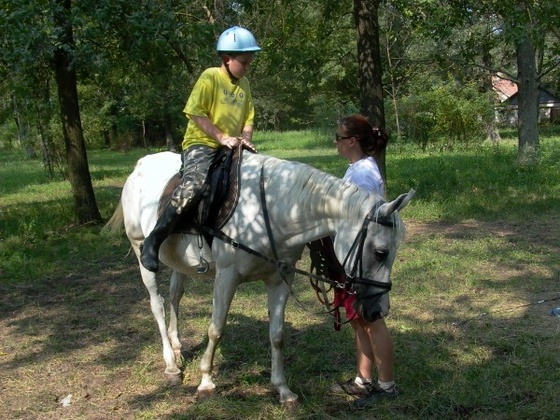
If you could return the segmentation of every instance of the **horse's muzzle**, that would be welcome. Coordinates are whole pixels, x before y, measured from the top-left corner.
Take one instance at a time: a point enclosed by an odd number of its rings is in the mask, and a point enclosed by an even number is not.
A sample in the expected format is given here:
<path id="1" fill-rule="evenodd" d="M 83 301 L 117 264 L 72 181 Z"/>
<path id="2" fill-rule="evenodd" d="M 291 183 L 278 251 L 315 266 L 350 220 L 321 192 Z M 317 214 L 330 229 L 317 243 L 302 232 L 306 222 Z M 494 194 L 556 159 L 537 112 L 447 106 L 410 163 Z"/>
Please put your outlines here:
<path id="1" fill-rule="evenodd" d="M 389 301 L 389 297 L 388 293 L 384 293 L 374 297 L 365 297 L 361 298 L 358 296 L 356 296 L 356 311 L 360 317 L 368 322 L 372 322 L 380 318 L 382 318 L 388 315 L 390 306 Z"/>

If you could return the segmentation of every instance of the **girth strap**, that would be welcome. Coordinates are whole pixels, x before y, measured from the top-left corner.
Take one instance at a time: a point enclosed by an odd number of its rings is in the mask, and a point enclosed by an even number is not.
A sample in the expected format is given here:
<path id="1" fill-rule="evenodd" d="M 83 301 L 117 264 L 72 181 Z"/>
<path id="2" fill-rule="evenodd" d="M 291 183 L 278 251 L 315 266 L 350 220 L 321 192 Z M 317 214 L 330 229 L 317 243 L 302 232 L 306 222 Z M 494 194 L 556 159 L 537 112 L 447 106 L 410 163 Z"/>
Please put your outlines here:
<path id="1" fill-rule="evenodd" d="M 258 257 L 276 266 L 277 270 L 281 275 L 293 272 L 299 274 L 322 281 L 336 287 L 344 287 L 344 285 L 332 280 L 295 268 L 297 267 L 290 266 L 284 261 L 279 260 L 278 257 L 274 240 L 272 234 L 266 201 L 264 186 L 264 166 L 261 167 L 260 184 L 261 198 L 265 222 L 273 255 L 273 259 L 235 240 L 220 230 L 211 227 L 206 225 L 201 228 L 203 232 L 211 235 L 231 245 L 236 249 L 240 249 L 250 254 Z"/>
<path id="2" fill-rule="evenodd" d="M 235 240 L 220 230 L 215 229 L 209 226 L 204 226 L 200 229 L 205 233 L 209 234 L 236 248 L 244 251 L 276 266 L 278 270 L 281 270 L 286 273 L 292 272 L 313 278 L 330 284 L 336 287 L 339 287 L 339 283 L 315 274 L 304 271 L 292 266 L 288 266 L 284 261 L 278 261 L 277 259 L 271 258 Z"/>

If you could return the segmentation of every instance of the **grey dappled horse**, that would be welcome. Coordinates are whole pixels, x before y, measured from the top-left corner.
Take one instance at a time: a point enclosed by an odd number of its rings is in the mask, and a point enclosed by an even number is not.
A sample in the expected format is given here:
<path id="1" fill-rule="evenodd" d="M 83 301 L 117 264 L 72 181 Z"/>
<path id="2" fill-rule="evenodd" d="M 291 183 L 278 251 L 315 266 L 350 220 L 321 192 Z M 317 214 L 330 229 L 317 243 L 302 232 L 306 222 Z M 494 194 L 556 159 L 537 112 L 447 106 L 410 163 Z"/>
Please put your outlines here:
<path id="1" fill-rule="evenodd" d="M 222 229 L 223 234 L 271 259 L 275 256 L 270 243 L 274 241 L 276 257 L 291 268 L 300 257 L 306 243 L 327 236 L 334 237 L 334 249 L 338 259 L 344 266 L 356 294 L 358 310 L 367 320 L 387 312 L 391 268 L 404 231 L 398 211 L 407 205 L 415 191 L 403 194 L 393 201 L 385 202 L 382 197 L 365 192 L 353 185 L 304 164 L 282 160 L 264 155 L 244 152 L 241 170 L 238 206 Z M 162 340 L 166 375 L 178 382 L 183 380 L 179 366 L 182 361 L 177 325 L 178 308 L 185 284 L 195 272 L 202 258 L 207 260 L 214 275 L 213 311 L 208 333 L 208 344 L 201 361 L 202 378 L 198 388 L 198 392 L 211 392 L 215 387 L 212 377 L 215 350 L 223 333 L 228 312 L 237 286 L 245 281 L 264 280 L 268 295 L 269 333 L 272 350 L 271 384 L 279 391 L 280 403 L 296 402 L 297 396 L 288 387 L 284 371 L 283 340 L 285 309 L 294 273 L 280 274 L 276 265 L 219 239 L 214 239 L 211 248 L 206 243 L 200 248 L 198 235 L 172 234 L 164 241 L 159 254 L 160 260 L 173 270 L 170 286 L 170 318 L 168 327 L 165 320 L 164 298 L 158 293 L 156 275 L 139 264 L 142 279 L 149 293 L 152 312 L 156 320 Z M 124 185 L 119 205 L 106 227 L 113 231 L 119 230 L 123 223 L 134 253 L 139 257 L 141 244 L 155 225 L 160 196 L 169 178 L 176 173 L 181 164 L 180 154 L 162 152 L 141 158 Z M 261 191 L 264 191 L 267 211 L 263 211 Z"/>

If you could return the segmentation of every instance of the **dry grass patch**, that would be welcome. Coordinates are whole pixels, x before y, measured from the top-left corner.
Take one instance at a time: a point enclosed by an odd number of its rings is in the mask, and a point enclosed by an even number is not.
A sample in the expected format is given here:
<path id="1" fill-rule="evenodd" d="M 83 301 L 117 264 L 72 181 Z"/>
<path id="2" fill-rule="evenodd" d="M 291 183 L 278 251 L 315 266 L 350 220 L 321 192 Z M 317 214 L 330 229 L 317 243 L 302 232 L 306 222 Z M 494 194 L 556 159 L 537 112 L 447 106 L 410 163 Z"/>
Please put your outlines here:
<path id="1" fill-rule="evenodd" d="M 134 258 L 115 255 L 112 259 L 91 263 L 60 278 L 46 278 L 37 286 L 18 285 L 3 288 L 0 298 L 0 411 L 6 419 L 186 419 L 459 418 L 504 419 L 538 415 L 560 417 L 560 407 L 555 402 L 560 368 L 557 356 L 560 320 L 549 315 L 551 305 L 559 306 L 558 297 L 560 247 L 555 233 L 559 220 L 548 223 L 495 223 L 433 224 L 408 223 L 408 237 L 395 264 L 392 316 L 388 319 L 397 347 L 397 375 L 404 394 L 399 399 L 367 413 L 352 411 L 349 398 L 329 395 L 328 385 L 353 373 L 352 335 L 348 326 L 336 333 L 304 280 L 299 278 L 295 290 L 306 311 L 292 299 L 287 310 L 286 365 L 290 384 L 301 400 L 299 406 L 291 410 L 278 405 L 276 393 L 269 386 L 270 361 L 264 288 L 260 283 L 241 286 L 232 307 L 227 329 L 216 359 L 217 394 L 207 400 L 198 400 L 195 394 L 200 376 L 198 370 L 210 314 L 212 281 L 190 282 L 181 305 L 181 332 L 185 350 L 184 386 L 172 388 L 164 384 L 160 341 Z M 64 408 L 61 400 L 71 394 L 70 404 Z"/>

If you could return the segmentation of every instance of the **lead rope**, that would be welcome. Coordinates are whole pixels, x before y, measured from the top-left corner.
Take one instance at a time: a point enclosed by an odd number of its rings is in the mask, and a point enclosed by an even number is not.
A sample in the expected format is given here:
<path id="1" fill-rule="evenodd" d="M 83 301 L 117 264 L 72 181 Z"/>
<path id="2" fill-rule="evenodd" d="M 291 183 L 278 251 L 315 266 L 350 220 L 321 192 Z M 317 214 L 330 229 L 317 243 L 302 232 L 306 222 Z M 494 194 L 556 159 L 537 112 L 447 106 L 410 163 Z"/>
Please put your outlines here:
<path id="1" fill-rule="evenodd" d="M 346 275 L 335 254 L 332 239 L 330 236 L 329 236 L 307 243 L 311 264 L 310 271 L 321 275 L 337 282 L 337 287 L 330 284 L 328 289 L 324 282 L 319 283 L 319 280 L 309 277 L 309 281 L 316 294 L 318 301 L 327 308 L 329 314 L 333 317 L 334 329 L 338 332 L 343 325 L 351 321 L 355 316 L 351 317 L 343 321 L 340 312 L 340 308 L 344 306 L 347 299 L 351 296 L 351 292 L 346 281 Z M 330 302 L 328 293 L 333 291 L 333 300 Z"/>

